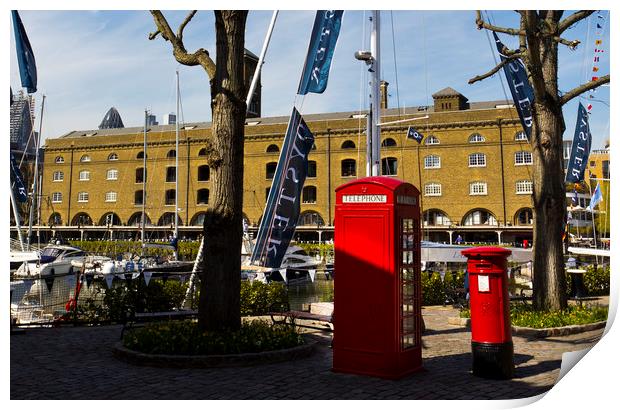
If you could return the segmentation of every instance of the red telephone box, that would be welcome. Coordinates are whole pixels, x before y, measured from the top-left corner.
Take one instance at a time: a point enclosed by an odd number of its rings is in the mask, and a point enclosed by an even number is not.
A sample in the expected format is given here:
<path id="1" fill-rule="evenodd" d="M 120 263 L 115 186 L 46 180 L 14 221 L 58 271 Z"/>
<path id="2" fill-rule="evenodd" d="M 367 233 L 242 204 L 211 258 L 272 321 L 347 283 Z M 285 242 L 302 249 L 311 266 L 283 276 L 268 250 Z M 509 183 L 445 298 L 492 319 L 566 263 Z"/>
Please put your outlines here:
<path id="1" fill-rule="evenodd" d="M 513 348 L 510 318 L 510 301 L 508 293 L 507 258 L 511 254 L 510 250 L 497 247 L 475 247 L 460 252 L 468 258 L 468 264 L 470 299 L 473 366 L 473 374 L 478 376 L 499 379 L 505 379 L 512 378 L 514 371 Z"/>
<path id="2" fill-rule="evenodd" d="M 356 180 L 336 188 L 335 234 L 334 327 L 333 350 L 333 371 L 369 375 L 395 379 L 420 369 L 422 365 L 421 348 L 420 218 L 419 191 L 412 185 L 393 178 L 383 177 L 369 177 Z"/>

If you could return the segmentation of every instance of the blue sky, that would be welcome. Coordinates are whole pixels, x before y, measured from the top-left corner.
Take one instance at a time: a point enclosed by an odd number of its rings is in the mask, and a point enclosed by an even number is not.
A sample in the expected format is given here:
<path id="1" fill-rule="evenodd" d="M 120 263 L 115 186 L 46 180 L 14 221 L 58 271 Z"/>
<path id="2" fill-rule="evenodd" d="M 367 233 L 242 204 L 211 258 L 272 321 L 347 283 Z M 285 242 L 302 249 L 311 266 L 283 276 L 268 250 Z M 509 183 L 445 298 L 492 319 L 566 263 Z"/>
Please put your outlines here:
<path id="1" fill-rule="evenodd" d="M 25 11 L 20 12 L 36 57 L 39 80 L 38 101 L 46 94 L 43 127 L 43 138 L 55 138 L 73 130 L 95 129 L 111 105 L 118 109 L 126 126 L 142 126 L 144 108 L 151 110 L 161 123 L 164 114 L 175 111 L 175 69 L 180 70 L 183 117 L 186 122 L 211 121 L 207 76 L 201 68 L 180 66 L 172 57 L 170 44 L 159 37 L 150 42 L 147 34 L 155 29 L 149 11 Z M 447 86 L 457 89 L 471 101 L 495 100 L 507 98 L 498 75 L 470 86 L 466 80 L 493 68 L 495 55 L 484 31 L 476 31 L 474 11 L 384 11 L 382 15 L 382 77 L 390 83 L 389 107 L 433 104 L 431 94 Z M 281 11 L 278 18 L 262 72 L 263 116 L 289 115 L 294 100 L 314 18 L 314 11 Z M 368 47 L 368 14 L 361 11 L 346 11 L 326 91 L 323 95 L 309 94 L 299 108 L 304 114 L 335 111 L 355 111 L 366 107 L 365 69 L 353 57 L 354 51 Z M 565 33 L 565 38 L 582 40 L 582 45 L 574 52 L 560 45 L 560 89 L 566 91 L 584 82 L 590 73 L 593 54 L 594 33 L 593 22 L 588 39 L 588 22 L 584 21 Z M 186 47 L 190 52 L 200 47 L 215 52 L 213 12 L 201 10 L 185 30 Z M 591 118 L 594 148 L 601 148 L 609 136 L 609 87 L 601 87 L 597 91 Z M 250 11 L 246 32 L 246 48 L 259 55 L 271 16 L 271 10 Z M 490 11 L 489 16 L 499 25 L 518 27 L 517 14 L 511 11 Z M 564 107 L 566 126 L 565 139 L 572 138 L 578 105 L 576 99 Z M 12 29 L 10 39 L 10 82 L 14 91 L 20 89 Z M 601 75 L 609 73 L 610 38 L 608 28 L 603 37 L 604 52 L 599 65 Z M 174 30 L 186 15 L 186 11 L 171 11 L 165 13 Z M 516 39 L 505 35 L 500 37 L 507 46 L 516 46 Z"/>

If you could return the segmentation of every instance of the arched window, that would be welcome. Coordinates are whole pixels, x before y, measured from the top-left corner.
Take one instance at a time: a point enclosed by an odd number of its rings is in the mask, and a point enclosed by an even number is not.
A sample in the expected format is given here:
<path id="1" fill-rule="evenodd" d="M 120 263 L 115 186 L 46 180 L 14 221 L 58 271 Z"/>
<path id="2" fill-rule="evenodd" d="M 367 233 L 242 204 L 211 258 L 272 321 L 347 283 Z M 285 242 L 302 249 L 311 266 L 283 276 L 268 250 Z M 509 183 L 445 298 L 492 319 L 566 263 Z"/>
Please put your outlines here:
<path id="1" fill-rule="evenodd" d="M 520 180 L 516 182 L 516 194 L 532 194 L 533 192 L 533 184 L 531 180 Z"/>
<path id="2" fill-rule="evenodd" d="M 122 225 L 122 223 L 118 215 L 112 212 L 108 212 L 102 216 L 99 222 L 100 227 L 101 226 L 105 226 Z"/>
<path id="3" fill-rule="evenodd" d="M 468 213 L 465 217 L 463 221 L 463 225 L 467 226 L 482 225 L 492 225 L 494 226 L 498 225 L 496 218 L 491 213 L 486 210 L 474 210 Z"/>
<path id="4" fill-rule="evenodd" d="M 452 223 L 448 216 L 442 211 L 437 209 L 431 209 L 424 212 L 423 217 L 425 226 L 450 226 Z"/>
<path id="5" fill-rule="evenodd" d="M 71 225 L 76 226 L 90 226 L 94 225 L 92 219 L 87 213 L 81 212 L 74 216 L 72 220 Z"/>
<path id="6" fill-rule="evenodd" d="M 309 178 L 316 178 L 317 174 L 317 170 L 316 161 L 311 160 L 309 161 L 308 162 L 308 171 L 306 176 Z"/>
<path id="7" fill-rule="evenodd" d="M 64 180 L 64 172 L 62 171 L 55 171 L 53 174 L 53 182 L 59 182 Z"/>
<path id="8" fill-rule="evenodd" d="M 90 180 L 90 171 L 86 170 L 81 170 L 78 177 L 79 181 L 86 181 Z"/>
<path id="9" fill-rule="evenodd" d="M 320 214 L 314 211 L 306 211 L 301 214 L 299 220 L 298 225 L 303 226 L 322 226 L 325 224 L 323 219 Z"/>
<path id="10" fill-rule="evenodd" d="M 386 157 L 388 158 L 383 158 L 381 162 L 382 168 L 382 175 L 390 176 L 394 176 L 397 175 L 398 163 L 397 158 L 391 157 Z"/>
<path id="11" fill-rule="evenodd" d="M 118 170 L 114 169 L 111 169 L 107 171 L 107 175 L 106 179 L 109 180 L 117 180 L 118 178 Z"/>
<path id="12" fill-rule="evenodd" d="M 271 162 L 266 164 L 266 179 L 270 180 L 273 179 L 274 176 L 276 171 L 277 165 L 277 163 L 275 162 Z"/>
<path id="13" fill-rule="evenodd" d="M 205 181 L 209 181 L 210 177 L 210 169 L 208 165 L 200 165 L 198 168 L 198 181 L 204 182 Z"/>
<path id="14" fill-rule="evenodd" d="M 52 203 L 62 203 L 62 193 L 60 192 L 53 192 L 51 196 Z"/>
<path id="15" fill-rule="evenodd" d="M 173 212 L 167 212 L 163 214 L 162 215 L 158 222 L 158 226 L 174 225 L 176 221 L 175 220 L 175 213 Z M 179 225 L 183 225 L 180 215 L 178 218 L 178 223 Z"/>
<path id="16" fill-rule="evenodd" d="M 382 141 L 381 146 L 382 147 L 396 147 L 397 145 L 396 141 L 394 139 L 390 138 L 386 138 Z"/>
<path id="17" fill-rule="evenodd" d="M 144 203 L 144 191 L 142 190 L 136 190 L 134 194 L 134 204 L 137 205 L 143 205 Z"/>
<path id="18" fill-rule="evenodd" d="M 524 131 L 520 131 L 515 134 L 515 141 L 528 141 L 527 135 Z"/>
<path id="19" fill-rule="evenodd" d="M 176 158 L 177 152 L 176 154 L 176 150 L 172 149 L 173 150 L 169 150 L 166 156 L 168 158 Z"/>
<path id="20" fill-rule="evenodd" d="M 132 226 L 141 226 L 142 222 L 142 213 L 140 212 L 135 212 L 128 220 L 127 225 Z M 149 217 L 145 213 L 144 218 L 145 222 L 145 226 L 147 225 L 151 225 L 152 223 Z"/>
<path id="21" fill-rule="evenodd" d="M 62 225 L 62 219 L 61 215 L 57 212 L 55 212 L 51 214 L 48 220 L 48 224 L 51 226 L 60 225 Z"/>
<path id="22" fill-rule="evenodd" d="M 267 153 L 277 153 L 279 152 L 279 148 L 276 144 L 272 144 L 268 146 L 266 150 Z"/>
<path id="23" fill-rule="evenodd" d="M 89 162 L 91 161 L 91 157 L 89 155 L 85 154 L 81 156 L 80 161 L 81 162 Z"/>
<path id="24" fill-rule="evenodd" d="M 355 149 L 356 147 L 355 143 L 351 140 L 347 140 L 343 142 L 341 146 L 341 149 Z"/>
<path id="25" fill-rule="evenodd" d="M 65 161 L 64 162 L 64 157 L 62 156 L 57 156 L 55 159 L 55 163 L 64 163 Z"/>
<path id="26" fill-rule="evenodd" d="M 441 184 L 437 183 L 426 183 L 425 186 L 424 195 L 427 196 L 441 196 L 442 194 L 442 188 Z"/>
<path id="27" fill-rule="evenodd" d="M 118 155 L 116 153 L 112 153 L 108 156 L 108 160 L 111 161 L 115 161 L 119 159 Z"/>
<path id="28" fill-rule="evenodd" d="M 206 156 L 207 154 L 207 149 L 205 148 L 201 148 L 198 153 L 198 156 Z"/>
<path id="29" fill-rule="evenodd" d="M 469 167 L 485 167 L 486 165 L 486 155 L 482 153 L 474 153 L 469 155 L 468 162 Z"/>
<path id="30" fill-rule="evenodd" d="M 136 159 L 141 159 L 145 158 L 145 156 L 144 151 L 140 151 L 136 156 Z"/>
<path id="31" fill-rule="evenodd" d="M 198 212 L 191 220 L 190 225 L 193 226 L 203 226 L 206 213 L 204 212 Z"/>
<path id="32" fill-rule="evenodd" d="M 79 192 L 77 198 L 78 202 L 85 203 L 89 201 L 89 193 L 87 192 Z"/>
<path id="33" fill-rule="evenodd" d="M 165 191 L 165 205 L 175 205 L 176 196 L 176 192 L 175 189 L 169 189 Z"/>
<path id="34" fill-rule="evenodd" d="M 356 176 L 356 160 L 352 159 L 345 159 L 341 161 L 341 176 L 344 177 L 349 177 Z"/>
<path id="35" fill-rule="evenodd" d="M 518 225 L 532 225 L 533 223 L 533 212 L 531 208 L 523 208 L 516 213 L 515 218 L 515 224 Z"/>
<path id="36" fill-rule="evenodd" d="M 471 143 L 478 143 L 485 142 L 485 138 L 481 135 L 479 133 L 475 133 L 470 136 L 468 142 Z"/>
<path id="37" fill-rule="evenodd" d="M 436 155 L 429 155 L 424 158 L 424 168 L 427 169 L 432 169 L 441 168 L 441 164 L 440 157 Z"/>
<path id="38" fill-rule="evenodd" d="M 438 145 L 440 144 L 440 140 L 435 136 L 434 135 L 430 135 L 426 138 L 425 143 L 427 145 Z"/>
<path id="39" fill-rule="evenodd" d="M 316 187 L 312 186 L 306 186 L 303 188 L 302 195 L 302 202 L 306 204 L 312 204 L 316 203 L 317 191 Z"/>
<path id="40" fill-rule="evenodd" d="M 209 202 L 209 190 L 207 189 L 199 189 L 197 192 L 197 204 L 200 205 L 207 205 Z"/>

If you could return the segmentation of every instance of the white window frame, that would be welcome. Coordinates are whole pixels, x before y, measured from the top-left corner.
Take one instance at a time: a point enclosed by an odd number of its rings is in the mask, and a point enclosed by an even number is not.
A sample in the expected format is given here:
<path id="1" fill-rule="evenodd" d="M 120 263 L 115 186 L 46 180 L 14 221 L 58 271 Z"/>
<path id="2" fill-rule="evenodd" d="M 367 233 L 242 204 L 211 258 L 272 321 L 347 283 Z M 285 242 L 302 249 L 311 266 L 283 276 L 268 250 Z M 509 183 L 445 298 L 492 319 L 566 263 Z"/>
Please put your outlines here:
<path id="1" fill-rule="evenodd" d="M 86 154 L 85 154 L 81 156 L 80 161 L 81 162 L 91 162 L 91 158 L 90 155 Z"/>
<path id="2" fill-rule="evenodd" d="M 442 196 L 442 188 L 441 184 L 437 183 L 428 183 L 426 184 L 425 185 L 425 196 Z"/>
<path id="3" fill-rule="evenodd" d="M 89 201 L 89 193 L 87 192 L 79 192 L 78 194 L 77 201 L 81 203 L 85 203 Z"/>
<path id="4" fill-rule="evenodd" d="M 53 192 L 51 198 L 52 203 L 62 203 L 62 193 L 60 192 Z"/>
<path id="5" fill-rule="evenodd" d="M 81 181 L 89 181 L 90 179 L 90 171 L 88 170 L 82 170 L 79 172 L 79 176 L 78 180 Z M 83 177 L 83 173 L 86 173 L 86 178 Z"/>
<path id="6" fill-rule="evenodd" d="M 520 131 L 515 134 L 515 141 L 528 141 L 527 135 L 524 131 Z"/>
<path id="7" fill-rule="evenodd" d="M 441 168 L 441 160 L 440 156 L 432 154 L 425 157 L 424 158 L 424 168 L 427 169 L 437 169 Z M 429 164 L 429 161 L 433 162 Z"/>
<path id="8" fill-rule="evenodd" d="M 435 136 L 434 135 L 429 135 L 426 139 L 425 141 L 425 145 L 438 145 L 440 144 L 440 140 Z"/>
<path id="9" fill-rule="evenodd" d="M 109 169 L 108 171 L 107 169 L 106 178 L 108 180 L 118 180 L 118 176 L 119 172 L 117 169 Z"/>
<path id="10" fill-rule="evenodd" d="M 468 140 L 469 143 L 481 143 L 486 141 L 485 137 L 478 133 L 475 133 L 470 136 Z"/>
<path id="11" fill-rule="evenodd" d="M 119 159 L 118 154 L 114 153 L 111 153 L 108 157 L 108 161 L 117 161 Z"/>
<path id="12" fill-rule="evenodd" d="M 470 183 L 470 196 L 472 196 L 487 195 L 488 193 L 487 187 L 487 183 L 482 181 L 476 181 Z"/>
<path id="13" fill-rule="evenodd" d="M 519 151 L 515 153 L 515 166 L 529 165 L 533 165 L 533 160 L 532 153 L 529 151 Z M 529 162 L 527 161 L 527 157 L 529 154 Z"/>
<path id="14" fill-rule="evenodd" d="M 106 192 L 105 197 L 105 202 L 117 202 L 117 192 L 113 191 L 109 191 L 111 192 Z"/>
<path id="15" fill-rule="evenodd" d="M 62 171 L 55 171 L 53 174 L 53 182 L 60 182 L 64 181 L 64 172 Z"/>
<path id="16" fill-rule="evenodd" d="M 473 153 L 468 156 L 468 163 L 469 167 L 486 167 L 486 155 L 483 153 Z M 481 161 L 479 160 L 482 159 Z"/>
<path id="17" fill-rule="evenodd" d="M 55 159 L 55 163 L 61 164 L 65 162 L 64 157 L 62 156 L 57 156 Z"/>
<path id="18" fill-rule="evenodd" d="M 523 194 L 532 194 L 533 192 L 533 182 L 530 180 L 520 180 L 516 182 L 516 194 L 520 195 Z"/>

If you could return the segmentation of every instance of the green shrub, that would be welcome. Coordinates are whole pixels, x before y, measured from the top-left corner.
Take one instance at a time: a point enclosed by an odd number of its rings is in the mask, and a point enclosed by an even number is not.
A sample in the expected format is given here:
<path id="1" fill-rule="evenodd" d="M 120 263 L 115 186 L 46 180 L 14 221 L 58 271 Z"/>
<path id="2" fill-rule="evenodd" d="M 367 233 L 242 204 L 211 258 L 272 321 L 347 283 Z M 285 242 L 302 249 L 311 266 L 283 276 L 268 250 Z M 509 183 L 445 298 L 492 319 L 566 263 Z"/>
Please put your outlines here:
<path id="1" fill-rule="evenodd" d="M 283 283 L 277 282 L 273 282 L 266 284 L 259 281 L 241 281 L 241 316 L 268 314 L 271 311 L 281 311 L 286 310 L 288 303 L 288 296 L 286 287 Z"/>
<path id="2" fill-rule="evenodd" d="M 302 345 L 304 340 L 294 327 L 286 324 L 272 325 L 264 321 L 255 320 L 243 323 L 239 331 L 202 332 L 198 327 L 197 323 L 190 321 L 172 321 L 160 323 L 153 323 L 141 328 L 133 329 L 126 333 L 123 339 L 123 345 L 127 348 L 148 354 L 198 355 L 253 353 L 274 350 L 284 349 Z"/>
<path id="3" fill-rule="evenodd" d="M 422 305 L 443 305 L 446 299 L 446 296 L 442 280 L 440 274 L 437 272 L 421 272 L 422 296 Z"/>
<path id="4" fill-rule="evenodd" d="M 600 267 L 595 270 L 593 266 L 589 266 L 586 270 L 586 272 L 583 276 L 584 285 L 588 293 L 588 296 L 598 296 L 609 295 L 610 291 L 610 270 L 609 266 L 604 268 Z"/>

